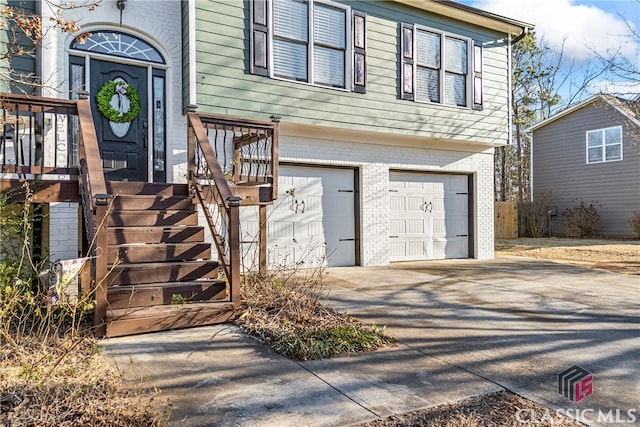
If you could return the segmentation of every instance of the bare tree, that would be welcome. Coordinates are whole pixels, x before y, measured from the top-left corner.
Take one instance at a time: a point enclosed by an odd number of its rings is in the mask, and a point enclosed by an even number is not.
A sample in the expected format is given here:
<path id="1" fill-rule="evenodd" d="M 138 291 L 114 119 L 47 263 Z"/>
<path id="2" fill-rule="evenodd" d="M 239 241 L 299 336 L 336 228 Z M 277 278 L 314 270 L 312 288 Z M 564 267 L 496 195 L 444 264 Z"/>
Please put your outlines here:
<path id="1" fill-rule="evenodd" d="M 0 85 L 6 90 L 27 93 L 33 92 L 33 90 L 46 84 L 29 66 L 24 67 L 24 62 L 35 57 L 48 31 L 59 31 L 65 33 L 76 33 L 81 29 L 76 21 L 65 18 L 65 12 L 72 9 L 84 8 L 91 12 L 98 6 L 101 0 L 84 1 L 83 3 L 60 3 L 50 0 L 44 0 L 40 2 L 26 2 L 9 0 L 5 6 L 0 9 Z M 42 16 L 36 7 L 51 9 L 51 17 L 43 23 Z M 75 36 L 79 41 L 84 42 L 89 34 L 85 33 Z"/>

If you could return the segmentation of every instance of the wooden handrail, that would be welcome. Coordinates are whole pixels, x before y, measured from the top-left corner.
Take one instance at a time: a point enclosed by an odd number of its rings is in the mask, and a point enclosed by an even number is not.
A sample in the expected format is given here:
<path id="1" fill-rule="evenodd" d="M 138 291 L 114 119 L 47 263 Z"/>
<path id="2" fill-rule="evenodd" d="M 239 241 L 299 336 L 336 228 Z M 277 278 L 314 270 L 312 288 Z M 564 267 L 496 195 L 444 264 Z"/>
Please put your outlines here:
<path id="1" fill-rule="evenodd" d="M 205 215 L 206 220 L 212 235 L 221 263 L 229 284 L 231 302 L 237 306 L 240 302 L 240 223 L 239 214 L 240 198 L 233 195 L 208 138 L 203 124 L 198 114 L 191 111 L 187 113 L 189 127 L 188 144 L 188 156 L 189 184 L 195 193 Z M 225 214 L 227 233 L 226 240 L 229 253 L 225 253 L 225 246 L 222 236 L 216 228 L 216 223 L 207 204 L 213 201 Z M 196 152 L 198 148 L 207 166 L 207 174 L 204 179 L 211 183 L 207 187 L 207 191 L 213 191 L 212 197 L 206 197 L 196 175 Z"/>
<path id="2" fill-rule="evenodd" d="M 108 201 L 109 197 L 106 186 L 100 153 L 89 101 L 86 96 L 77 101 L 77 108 L 79 127 L 80 184 L 87 228 L 90 233 L 89 238 L 90 249 L 94 249 L 94 272 L 93 276 L 96 302 L 94 323 L 96 327 L 96 335 L 103 336 L 106 332 L 105 320 L 107 308 L 107 287 L 105 281 L 108 271 L 108 263 L 107 259 L 108 247 L 107 231 Z"/>
<path id="3" fill-rule="evenodd" d="M 41 175 L 61 173 L 70 178 L 78 175 L 81 198 L 93 262 L 92 277 L 96 303 L 95 317 L 96 333 L 103 336 L 105 329 L 104 319 L 106 314 L 107 288 L 103 283 L 107 273 L 107 237 L 108 195 L 97 138 L 87 93 L 80 93 L 80 100 L 71 100 L 0 93 L 0 101 L 3 111 L 1 126 L 12 126 L 31 129 L 26 138 L 29 154 L 33 148 L 37 153 L 34 159 L 28 156 L 28 163 L 22 165 L 18 164 L 18 153 L 14 165 L 1 164 L 4 173 Z M 55 128 L 59 116 L 77 117 L 78 135 L 78 165 L 71 163 L 73 159 L 68 153 L 60 166 L 55 155 L 53 164 L 44 164 L 44 148 L 42 123 L 48 120 L 53 121 L 53 126 L 48 125 L 51 139 L 48 143 L 57 142 L 59 129 Z M 70 121 L 66 121 L 66 126 L 70 126 Z"/>
<path id="4" fill-rule="evenodd" d="M 216 156 L 212 148 L 199 115 L 193 112 L 188 112 L 188 118 L 191 124 L 203 156 L 209 167 L 210 173 L 219 194 L 221 200 L 228 208 L 227 200 L 233 196 L 230 188 L 220 167 Z"/>

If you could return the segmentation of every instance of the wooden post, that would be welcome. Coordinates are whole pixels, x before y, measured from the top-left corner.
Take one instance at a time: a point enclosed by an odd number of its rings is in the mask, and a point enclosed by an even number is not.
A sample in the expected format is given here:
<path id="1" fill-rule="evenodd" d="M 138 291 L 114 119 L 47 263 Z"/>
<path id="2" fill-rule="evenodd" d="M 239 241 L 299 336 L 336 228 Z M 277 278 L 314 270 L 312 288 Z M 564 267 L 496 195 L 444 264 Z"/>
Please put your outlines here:
<path id="1" fill-rule="evenodd" d="M 108 268 L 108 240 L 107 229 L 108 199 L 102 199 L 96 198 L 96 213 L 95 256 L 95 301 L 96 301 L 94 322 L 96 329 L 95 334 L 100 337 L 106 335 L 106 323 L 105 323 L 107 307 L 107 286 L 106 279 Z"/>
<path id="2" fill-rule="evenodd" d="M 241 278 L 240 273 L 241 266 L 240 235 L 240 216 L 239 214 L 241 197 L 232 196 L 227 198 L 228 207 L 229 233 L 228 239 L 229 249 L 230 276 L 228 278 L 230 289 L 230 296 L 231 302 L 236 308 L 241 304 L 240 288 L 240 282 Z"/>
<path id="3" fill-rule="evenodd" d="M 262 275 L 266 274 L 267 270 L 267 206 L 263 204 L 259 204 L 259 242 L 258 246 L 259 256 L 259 273 Z"/>
<path id="4" fill-rule="evenodd" d="M 196 147 L 195 138 L 195 133 L 191 121 L 191 115 L 196 114 L 197 105 L 192 104 L 187 105 L 188 132 L 188 136 L 187 165 L 187 180 L 190 187 L 195 184 L 195 174 L 196 170 L 195 159 L 195 151 Z"/>

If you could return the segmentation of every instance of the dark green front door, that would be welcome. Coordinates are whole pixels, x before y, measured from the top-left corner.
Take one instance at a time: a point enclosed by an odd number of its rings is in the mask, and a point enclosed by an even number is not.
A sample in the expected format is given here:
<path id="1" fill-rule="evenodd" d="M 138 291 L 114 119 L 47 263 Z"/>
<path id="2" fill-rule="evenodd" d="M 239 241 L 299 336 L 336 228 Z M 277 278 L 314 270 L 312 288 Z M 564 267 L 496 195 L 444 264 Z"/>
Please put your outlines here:
<path id="1" fill-rule="evenodd" d="M 106 180 L 139 181 L 144 182 L 148 181 L 148 95 L 148 68 L 91 59 L 90 64 L 90 87 L 92 111 Z M 110 102 L 109 106 L 123 117 L 131 110 L 131 88 L 127 94 L 125 84 L 138 92 L 140 103 L 140 112 L 130 121 L 120 123 L 118 119 L 114 120 L 101 112 L 96 101 L 96 96 L 107 83 L 112 81 L 117 83 L 119 91 L 108 91 Z"/>

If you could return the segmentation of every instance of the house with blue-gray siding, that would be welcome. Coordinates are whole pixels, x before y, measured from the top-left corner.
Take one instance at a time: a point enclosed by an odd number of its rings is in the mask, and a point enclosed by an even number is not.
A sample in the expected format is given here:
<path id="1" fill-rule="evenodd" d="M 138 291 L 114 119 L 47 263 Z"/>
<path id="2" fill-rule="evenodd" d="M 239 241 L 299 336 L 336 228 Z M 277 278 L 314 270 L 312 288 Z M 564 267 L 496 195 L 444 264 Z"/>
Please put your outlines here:
<path id="1" fill-rule="evenodd" d="M 640 119 L 636 102 L 605 95 L 596 95 L 537 124 L 529 129 L 532 134 L 532 184 L 533 194 L 548 193 L 552 199 L 551 233 L 559 235 L 567 233 L 562 214 L 565 210 L 574 208 L 582 202 L 597 208 L 601 220 L 596 234 L 608 236 L 634 236 L 634 232 L 629 222 L 633 214 L 640 211 Z"/>

